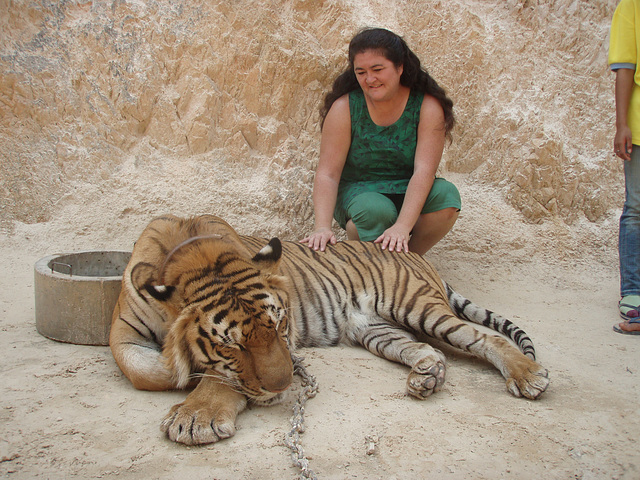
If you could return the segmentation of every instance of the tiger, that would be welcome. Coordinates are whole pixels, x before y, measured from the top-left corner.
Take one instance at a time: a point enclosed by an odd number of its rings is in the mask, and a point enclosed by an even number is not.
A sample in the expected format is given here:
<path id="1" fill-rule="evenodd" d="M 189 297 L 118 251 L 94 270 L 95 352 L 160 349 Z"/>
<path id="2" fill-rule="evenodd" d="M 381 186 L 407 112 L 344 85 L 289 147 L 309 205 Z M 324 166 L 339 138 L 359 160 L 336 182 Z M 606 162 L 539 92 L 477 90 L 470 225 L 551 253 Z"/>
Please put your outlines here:
<path id="1" fill-rule="evenodd" d="M 505 318 L 470 302 L 444 282 L 426 259 L 415 253 L 390 252 L 371 242 L 341 241 L 320 253 L 299 242 L 239 235 L 227 222 L 211 214 L 185 218 L 167 214 L 152 220 L 136 242 L 123 275 L 121 291 L 113 315 L 109 341 L 116 363 L 135 388 L 156 391 L 193 388 L 182 403 L 173 406 L 161 422 L 161 429 L 171 441 L 189 445 L 213 443 L 235 435 L 237 417 L 248 404 L 268 405 L 281 401 L 293 380 L 294 369 L 292 356 L 298 347 L 329 347 L 343 343 L 361 346 L 380 357 L 406 365 L 410 369 L 406 384 L 408 394 L 422 400 L 441 389 L 445 381 L 445 355 L 426 341 L 433 338 L 493 364 L 505 378 L 507 390 L 514 396 L 537 400 L 549 385 L 548 371 L 537 362 L 533 342 L 523 330 Z M 471 323 L 482 324 L 498 334 L 484 333 Z"/>

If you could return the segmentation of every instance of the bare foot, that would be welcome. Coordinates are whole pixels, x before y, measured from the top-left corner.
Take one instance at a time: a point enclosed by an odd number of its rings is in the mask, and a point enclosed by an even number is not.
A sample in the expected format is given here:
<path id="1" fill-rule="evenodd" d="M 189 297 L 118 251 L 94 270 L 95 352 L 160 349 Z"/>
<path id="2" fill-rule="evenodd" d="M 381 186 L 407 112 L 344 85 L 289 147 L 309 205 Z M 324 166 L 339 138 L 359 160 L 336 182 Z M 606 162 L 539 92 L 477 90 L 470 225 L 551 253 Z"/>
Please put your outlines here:
<path id="1" fill-rule="evenodd" d="M 628 320 L 613 326 L 615 332 L 626 334 L 635 335 L 640 335 L 640 321 L 636 320 L 630 321 Z"/>

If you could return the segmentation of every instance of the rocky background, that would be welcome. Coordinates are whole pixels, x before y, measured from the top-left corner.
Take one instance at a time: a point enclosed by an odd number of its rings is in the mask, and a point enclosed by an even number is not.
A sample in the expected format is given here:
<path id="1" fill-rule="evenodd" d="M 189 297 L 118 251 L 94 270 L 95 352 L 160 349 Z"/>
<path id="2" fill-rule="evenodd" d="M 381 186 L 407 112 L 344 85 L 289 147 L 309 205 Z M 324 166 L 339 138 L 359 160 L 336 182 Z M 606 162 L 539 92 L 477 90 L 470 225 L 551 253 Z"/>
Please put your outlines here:
<path id="1" fill-rule="evenodd" d="M 223 216 L 243 233 L 299 239 L 313 227 L 311 192 L 319 145 L 319 103 L 336 75 L 345 67 L 347 42 L 363 26 L 385 26 L 402 35 L 454 101 L 458 123 L 441 165 L 442 175 L 456 182 L 463 196 L 463 212 L 453 232 L 435 250 L 505 253 L 526 258 L 538 253 L 569 262 L 589 251 L 606 262 L 615 261 L 617 221 L 623 198 L 622 165 L 611 153 L 614 121 L 613 74 L 607 68 L 608 29 L 616 0 L 400 0 L 162 1 L 0 0 L 0 228 L 8 236 L 68 239 L 69 248 L 129 245 L 153 215 L 169 212 L 186 215 L 208 212 Z"/>

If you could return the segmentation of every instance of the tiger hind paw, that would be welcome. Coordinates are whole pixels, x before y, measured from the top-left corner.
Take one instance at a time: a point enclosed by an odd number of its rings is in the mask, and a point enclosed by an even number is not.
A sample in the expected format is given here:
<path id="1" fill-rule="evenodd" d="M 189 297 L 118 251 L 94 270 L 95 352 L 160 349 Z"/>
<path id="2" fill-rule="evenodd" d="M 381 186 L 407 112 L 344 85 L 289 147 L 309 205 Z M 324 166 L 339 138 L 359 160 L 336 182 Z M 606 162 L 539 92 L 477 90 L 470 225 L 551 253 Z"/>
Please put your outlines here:
<path id="1" fill-rule="evenodd" d="M 549 385 L 549 377 L 548 372 L 545 368 L 532 361 L 534 365 L 529 367 L 518 375 L 513 375 L 506 379 L 507 390 L 513 395 L 517 397 L 524 397 L 533 400 L 539 398 Z"/>

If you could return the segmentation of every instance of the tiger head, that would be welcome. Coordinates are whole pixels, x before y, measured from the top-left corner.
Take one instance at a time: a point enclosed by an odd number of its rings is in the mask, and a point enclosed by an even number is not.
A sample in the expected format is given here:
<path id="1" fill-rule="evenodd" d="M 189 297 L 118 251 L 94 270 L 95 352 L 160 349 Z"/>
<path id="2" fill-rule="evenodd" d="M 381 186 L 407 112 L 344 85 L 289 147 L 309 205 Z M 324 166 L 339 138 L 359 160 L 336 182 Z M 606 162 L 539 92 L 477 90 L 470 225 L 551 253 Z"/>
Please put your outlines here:
<path id="1" fill-rule="evenodd" d="M 292 383 L 293 367 L 289 348 L 290 324 L 287 316 L 288 298 L 286 288 L 286 279 L 277 273 L 283 248 L 277 238 L 273 239 L 252 258 L 238 243 L 236 239 L 214 236 L 186 242 L 172 251 L 167 257 L 155 283 L 152 279 L 141 286 L 163 307 L 166 317 L 174 319 L 168 330 L 163 347 L 163 353 L 179 387 L 185 387 L 195 376 L 212 375 L 257 403 L 274 403 Z"/>

